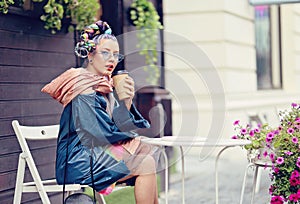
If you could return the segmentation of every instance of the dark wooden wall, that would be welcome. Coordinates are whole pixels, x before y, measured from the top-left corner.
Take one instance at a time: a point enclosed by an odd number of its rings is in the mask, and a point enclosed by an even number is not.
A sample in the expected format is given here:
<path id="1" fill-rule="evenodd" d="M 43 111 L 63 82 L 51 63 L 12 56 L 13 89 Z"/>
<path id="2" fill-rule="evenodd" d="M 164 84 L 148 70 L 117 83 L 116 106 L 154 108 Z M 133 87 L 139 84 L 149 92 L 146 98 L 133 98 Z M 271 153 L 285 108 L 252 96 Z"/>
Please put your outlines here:
<path id="1" fill-rule="evenodd" d="M 52 79 L 68 68 L 76 65 L 76 59 L 73 52 L 74 48 L 74 37 L 73 33 L 61 32 L 55 35 L 44 29 L 43 24 L 37 17 L 28 15 L 16 9 L 5 15 L 0 13 L 0 204 L 12 204 L 16 177 L 18 157 L 20 152 L 20 148 L 11 126 L 11 120 L 17 119 L 23 124 L 30 125 L 58 124 L 62 106 L 46 94 L 40 92 L 41 88 Z M 33 152 L 33 156 L 37 158 L 37 165 L 43 178 L 54 178 L 55 174 L 54 164 L 55 160 L 56 141 L 49 141 L 32 144 Z M 37 194 L 30 194 L 22 196 L 22 203 L 41 203 Z M 55 195 L 51 197 L 52 203 L 61 203 L 61 196 Z M 26 180 L 30 179 L 29 173 L 26 173 Z"/>
<path id="2" fill-rule="evenodd" d="M 133 1 L 134 0 L 100 0 L 102 7 L 102 15 L 101 19 L 108 22 L 112 28 L 114 35 L 116 35 L 118 39 L 119 44 L 121 53 L 125 54 L 125 59 L 119 63 L 115 70 L 125 69 L 129 71 L 135 78 L 135 83 L 137 90 L 144 86 L 147 75 L 148 74 L 143 71 L 142 67 L 145 66 L 145 58 L 136 52 L 132 53 L 128 51 L 134 49 L 137 43 L 136 35 L 137 34 L 131 31 L 136 31 L 136 27 L 131 24 L 129 19 L 128 10 Z M 155 6 L 160 17 L 161 22 L 163 25 L 163 11 L 162 0 L 150 0 Z M 160 79 L 156 85 L 164 87 L 165 82 L 164 79 L 164 69 L 163 67 L 160 71 L 161 76 Z M 164 67 L 164 57 L 163 53 L 158 52 L 158 65 Z M 163 31 L 160 34 L 160 41 L 157 42 L 157 46 L 163 50 Z"/>
<path id="3" fill-rule="evenodd" d="M 46 94 L 39 92 L 43 86 L 62 72 L 71 67 L 75 67 L 80 61 L 74 55 L 74 33 L 61 32 L 53 35 L 48 31 L 43 28 L 43 23 L 38 19 L 42 11 L 40 8 L 38 13 L 24 12 L 22 9 L 14 8 L 6 15 L 0 13 L 0 204 L 11 204 L 13 199 L 14 190 L 17 170 L 18 156 L 20 152 L 20 148 L 11 126 L 11 121 L 15 119 L 19 120 L 21 124 L 30 125 L 42 125 L 55 124 L 59 123 L 60 114 L 62 110 L 62 106 Z M 117 35 L 130 31 L 126 15 L 126 11 L 132 0 L 101 0 L 102 8 L 103 12 L 102 19 L 108 21 L 112 26 Z M 54 165 L 55 159 L 56 141 L 30 144 L 33 149 L 33 155 L 37 160 L 37 165 L 42 178 L 55 178 L 55 172 Z M 24 194 L 22 198 L 22 203 L 36 204 L 41 202 L 37 194 Z M 61 203 L 61 195 L 53 194 L 51 198 L 52 203 Z M 131 67 L 130 60 L 125 60 L 118 68 Z M 162 14 L 161 0 L 156 0 L 156 5 L 160 14 Z M 28 171 L 24 179 L 29 180 L 30 178 Z M 123 48 L 123 42 L 121 42 L 121 48 Z M 116 12 L 113 16 L 111 12 Z"/>

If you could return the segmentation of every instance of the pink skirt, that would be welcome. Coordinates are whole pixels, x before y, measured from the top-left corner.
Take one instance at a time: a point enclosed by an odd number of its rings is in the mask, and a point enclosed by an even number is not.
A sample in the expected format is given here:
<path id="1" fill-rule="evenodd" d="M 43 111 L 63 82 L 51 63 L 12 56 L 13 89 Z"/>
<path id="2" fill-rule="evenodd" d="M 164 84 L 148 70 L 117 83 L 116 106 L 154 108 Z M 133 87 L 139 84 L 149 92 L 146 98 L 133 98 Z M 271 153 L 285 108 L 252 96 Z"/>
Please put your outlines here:
<path id="1" fill-rule="evenodd" d="M 119 145 L 112 145 L 107 148 L 106 151 L 111 156 L 118 161 L 123 160 L 128 168 L 130 170 L 131 174 L 135 174 L 136 170 L 145 158 L 150 156 L 154 159 L 156 166 L 158 166 L 158 162 L 160 155 L 161 152 L 160 147 L 141 142 L 141 137 L 137 137 L 125 144 Z"/>

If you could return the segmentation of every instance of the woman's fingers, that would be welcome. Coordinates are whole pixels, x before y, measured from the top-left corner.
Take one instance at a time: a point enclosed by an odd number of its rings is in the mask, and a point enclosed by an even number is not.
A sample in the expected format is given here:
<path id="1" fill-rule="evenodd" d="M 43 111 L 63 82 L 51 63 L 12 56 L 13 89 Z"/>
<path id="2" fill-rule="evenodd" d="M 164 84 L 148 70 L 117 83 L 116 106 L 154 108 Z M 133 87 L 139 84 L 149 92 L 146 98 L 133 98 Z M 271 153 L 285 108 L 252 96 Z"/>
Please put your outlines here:
<path id="1" fill-rule="evenodd" d="M 124 84 L 124 88 L 132 92 L 134 92 L 135 89 L 133 88 L 135 87 L 129 84 Z"/>
<path id="2" fill-rule="evenodd" d="M 132 78 L 128 76 L 128 77 L 125 78 L 124 88 L 128 89 L 128 90 L 134 94 L 135 89 L 134 88 L 134 82 Z"/>
<path id="3" fill-rule="evenodd" d="M 134 81 L 131 77 L 127 76 L 125 79 L 125 83 L 130 85 L 133 86 L 134 86 Z"/>

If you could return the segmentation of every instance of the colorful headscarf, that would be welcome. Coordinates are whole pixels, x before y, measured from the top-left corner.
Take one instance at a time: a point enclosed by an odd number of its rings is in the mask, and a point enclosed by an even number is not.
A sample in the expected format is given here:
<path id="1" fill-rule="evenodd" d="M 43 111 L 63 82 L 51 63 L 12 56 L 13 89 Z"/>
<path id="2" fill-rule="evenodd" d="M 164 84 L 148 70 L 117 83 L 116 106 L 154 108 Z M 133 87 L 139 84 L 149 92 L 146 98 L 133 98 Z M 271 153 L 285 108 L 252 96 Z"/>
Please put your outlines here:
<path id="1" fill-rule="evenodd" d="M 82 33 L 80 37 L 80 41 L 76 44 L 75 48 L 75 52 L 78 57 L 85 58 L 87 57 L 89 53 L 93 52 L 96 48 L 96 44 L 94 40 L 94 38 L 100 35 L 105 34 L 112 35 L 112 31 L 109 25 L 105 22 L 101 21 L 98 21 L 88 26 L 86 26 Z"/>

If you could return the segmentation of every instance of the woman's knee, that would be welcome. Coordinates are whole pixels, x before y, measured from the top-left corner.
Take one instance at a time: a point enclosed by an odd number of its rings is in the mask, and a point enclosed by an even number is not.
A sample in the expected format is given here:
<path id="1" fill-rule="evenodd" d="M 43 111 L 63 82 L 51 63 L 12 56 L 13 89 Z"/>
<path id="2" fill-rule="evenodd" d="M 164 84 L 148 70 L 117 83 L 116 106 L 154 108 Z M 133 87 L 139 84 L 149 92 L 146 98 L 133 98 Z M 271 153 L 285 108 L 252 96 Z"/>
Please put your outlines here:
<path id="1" fill-rule="evenodd" d="M 152 174 L 156 172 L 156 163 L 153 157 L 148 155 L 147 155 L 140 164 L 138 168 L 137 167 L 137 171 L 136 173 L 140 175 L 143 174 Z"/>

